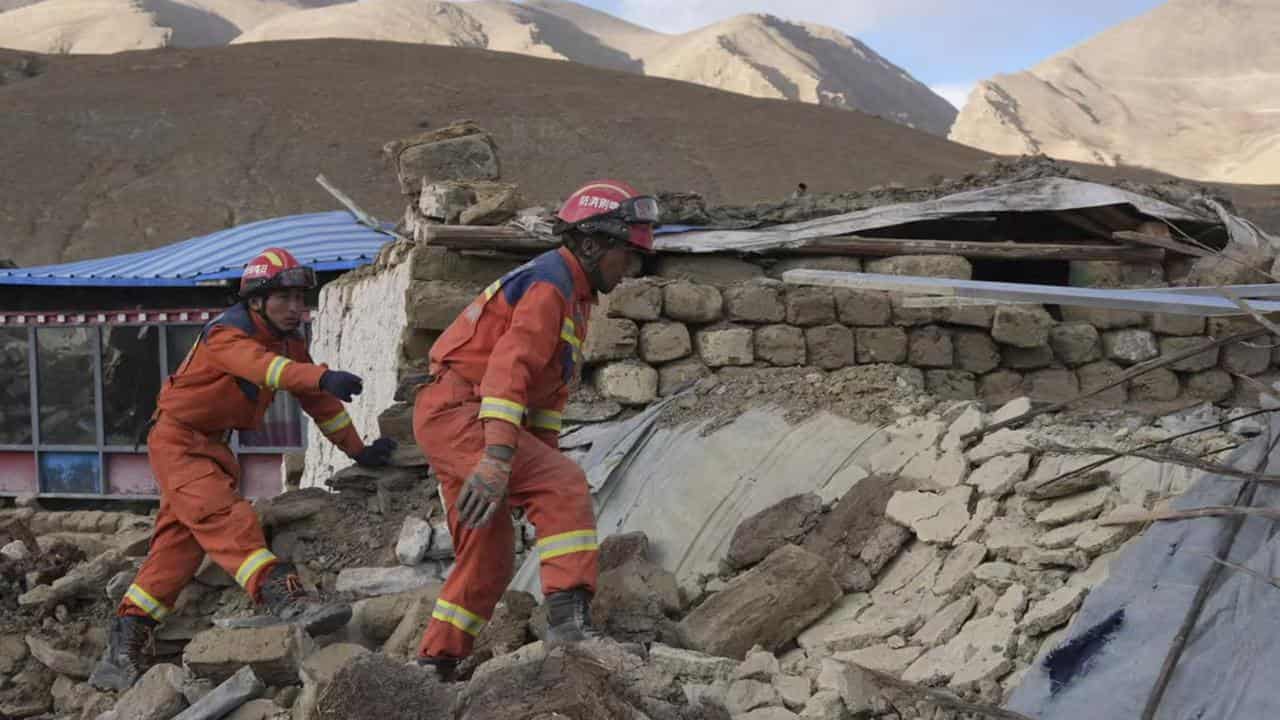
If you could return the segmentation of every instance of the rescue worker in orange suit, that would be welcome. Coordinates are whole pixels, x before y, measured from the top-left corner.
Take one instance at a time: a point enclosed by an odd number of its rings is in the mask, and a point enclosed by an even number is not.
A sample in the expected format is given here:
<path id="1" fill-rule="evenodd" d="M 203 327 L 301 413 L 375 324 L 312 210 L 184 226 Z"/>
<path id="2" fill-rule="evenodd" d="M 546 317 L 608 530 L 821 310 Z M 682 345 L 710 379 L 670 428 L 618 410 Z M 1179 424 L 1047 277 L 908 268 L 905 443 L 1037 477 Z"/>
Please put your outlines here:
<path id="1" fill-rule="evenodd" d="M 109 644 L 90 681 L 98 689 L 127 689 L 145 669 L 144 650 L 156 625 L 171 613 L 181 590 L 194 577 L 206 553 L 235 579 L 275 621 L 301 624 L 312 634 L 331 632 L 346 624 L 351 614 L 350 606 L 321 604 L 305 592 L 294 566 L 272 555 L 252 506 L 237 493 L 241 470 L 228 444 L 231 430 L 254 430 L 261 422 L 277 390 L 291 392 L 330 440 L 361 465 L 386 465 L 395 442 L 383 438 L 366 447 L 342 404 L 362 391 L 361 377 L 312 363 L 301 328 L 306 291 L 316 286 L 315 273 L 283 249 L 269 248 L 245 267 L 240 286 L 241 300 L 209 323 L 175 374 L 162 387 L 148 437 L 148 452 L 161 497 L 149 554 L 119 606 L 109 634 Z"/>
<path id="2" fill-rule="evenodd" d="M 449 679 L 460 660 L 470 655 L 475 638 L 492 613 L 514 573 L 514 533 L 509 510 L 519 506 L 536 528 L 542 587 L 549 608 L 548 646 L 598 637 L 590 625 L 589 608 L 598 575 L 598 542 L 591 498 L 584 472 L 558 449 L 561 414 L 580 371 L 581 352 L 591 308 L 598 293 L 608 293 L 622 280 L 637 253 L 651 253 L 659 212 L 658 203 L 622 182 L 606 180 L 589 183 L 571 195 L 557 214 L 556 232 L 564 244 L 503 276 L 476 298 L 435 342 L 430 353 L 431 381 L 417 392 L 414 413 L 414 435 L 439 478 L 457 561 L 441 591 L 419 649 L 418 662 Z"/>

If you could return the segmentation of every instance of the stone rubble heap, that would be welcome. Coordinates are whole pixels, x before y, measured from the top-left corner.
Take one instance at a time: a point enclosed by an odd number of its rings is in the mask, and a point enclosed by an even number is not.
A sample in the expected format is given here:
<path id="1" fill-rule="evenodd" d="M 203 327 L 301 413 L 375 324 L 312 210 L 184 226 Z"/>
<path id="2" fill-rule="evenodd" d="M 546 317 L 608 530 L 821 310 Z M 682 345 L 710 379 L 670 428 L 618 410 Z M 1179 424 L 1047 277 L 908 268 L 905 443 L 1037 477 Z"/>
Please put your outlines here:
<path id="1" fill-rule="evenodd" d="M 546 626 L 545 609 L 526 593 L 509 592 L 483 633 L 459 683 L 440 683 L 410 663 L 452 554 L 434 486 L 415 451 L 400 451 L 392 469 L 344 471 L 330 480 L 336 493 L 306 488 L 257 504 L 275 551 L 299 563 L 305 577 L 324 592 L 354 600 L 353 622 L 337 634 L 313 639 L 293 627 L 223 628 L 218 619 L 247 613 L 242 592 L 214 567 L 201 571 L 157 636 L 156 664 L 135 688 L 119 696 L 97 692 L 84 683 L 105 642 L 106 619 L 146 551 L 148 519 L 127 513 L 45 512 L 29 501 L 0 515 L 38 529 L 42 553 L 70 545 L 86 560 L 16 579 L 23 591 L 6 601 L 9 618 L 0 637 L 0 714 L 9 717 L 184 720 L 221 717 L 319 719 L 351 717 L 372 706 L 385 718 L 536 718 L 555 711 L 572 718 L 758 719 L 963 716 L 940 708 L 921 688 L 935 687 L 975 703 L 1000 704 L 1036 657 L 1056 644 L 1088 592 L 1106 577 L 1109 562 L 1138 528 L 1101 524 L 1108 514 L 1153 507 L 1187 488 L 1193 474 L 1145 460 L 1123 460 L 1062 481 L 1055 477 L 1094 458 L 1043 451 L 1045 445 L 1130 447 L 1224 419 L 1224 412 L 1208 404 L 1158 422 L 1124 413 L 1042 418 L 1023 429 L 996 431 L 967 449 L 961 438 L 1031 407 L 1022 397 L 988 416 L 976 402 L 938 401 L 927 414 L 906 416 L 887 428 L 871 452 L 856 457 L 866 475 L 841 496 L 798 495 L 742 520 L 720 564 L 678 579 L 650 560 L 649 539 L 637 532 L 605 539 L 593 616 L 610 639 L 589 649 L 547 652 L 538 641 Z M 1186 453 L 1221 447 L 1262 431 L 1253 421 L 1241 419 L 1226 431 L 1190 436 L 1175 445 Z M 0 547 L 0 574 L 33 557 L 20 542 Z M 908 682 L 906 690 L 879 682 L 876 671 Z M 380 533 L 379 548 L 364 541 Z"/>

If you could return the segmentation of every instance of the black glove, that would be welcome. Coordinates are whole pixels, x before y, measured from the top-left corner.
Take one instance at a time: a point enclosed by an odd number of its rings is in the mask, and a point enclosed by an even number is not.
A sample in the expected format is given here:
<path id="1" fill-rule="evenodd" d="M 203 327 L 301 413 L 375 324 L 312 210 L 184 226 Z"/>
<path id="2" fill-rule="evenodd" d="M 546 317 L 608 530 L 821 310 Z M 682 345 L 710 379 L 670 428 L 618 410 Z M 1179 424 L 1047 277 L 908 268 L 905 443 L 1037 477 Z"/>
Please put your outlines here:
<path id="1" fill-rule="evenodd" d="M 383 437 L 376 440 L 371 444 L 367 446 L 353 458 L 360 466 L 379 467 L 387 465 L 393 451 L 398 447 L 395 439 Z"/>
<path id="2" fill-rule="evenodd" d="M 355 395 L 359 395 L 363 388 L 363 381 L 359 376 L 345 371 L 327 370 L 320 378 L 319 385 L 321 389 L 333 395 L 343 402 L 350 402 Z"/>

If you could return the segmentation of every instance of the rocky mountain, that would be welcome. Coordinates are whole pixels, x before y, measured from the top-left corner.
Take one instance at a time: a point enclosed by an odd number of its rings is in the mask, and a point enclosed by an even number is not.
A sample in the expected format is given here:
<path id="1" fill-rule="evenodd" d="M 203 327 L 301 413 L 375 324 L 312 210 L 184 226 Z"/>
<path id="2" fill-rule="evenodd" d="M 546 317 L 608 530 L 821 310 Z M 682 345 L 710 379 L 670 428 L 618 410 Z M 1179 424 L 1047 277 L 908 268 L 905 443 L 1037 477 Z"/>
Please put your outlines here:
<path id="1" fill-rule="evenodd" d="M 1054 157 L 1111 165 L 1140 165 L 1195 179 L 1240 183 L 1280 183 L 1280 7 L 1276 0 L 1171 0 L 1153 11 L 1112 29 L 1025 72 L 997 76 L 975 87 L 949 135 L 953 140 L 999 154 L 1044 153 Z"/>
<path id="2" fill-rule="evenodd" d="M 566 0 L 444 2 L 435 0 L 359 0 L 335 3 L 328 0 L 39 0 L 0 0 L 9 6 L 26 5 L 0 13 L 0 46 L 46 53 L 102 53 L 158 47 L 191 47 L 282 40 L 337 38 L 445 45 L 509 52 L 691 82 L 758 97 L 784 99 L 860 110 L 939 135 L 945 135 L 957 111 L 931 90 L 857 40 L 831 28 L 763 15 L 741 15 L 680 36 L 659 33 Z"/>

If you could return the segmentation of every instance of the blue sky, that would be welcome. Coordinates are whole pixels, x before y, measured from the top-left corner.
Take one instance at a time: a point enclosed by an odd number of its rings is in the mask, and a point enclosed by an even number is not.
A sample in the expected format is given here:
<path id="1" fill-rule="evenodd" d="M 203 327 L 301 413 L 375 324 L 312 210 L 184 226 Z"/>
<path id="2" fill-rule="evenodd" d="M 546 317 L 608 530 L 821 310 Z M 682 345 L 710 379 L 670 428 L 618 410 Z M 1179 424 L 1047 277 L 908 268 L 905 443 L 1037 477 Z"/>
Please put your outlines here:
<path id="1" fill-rule="evenodd" d="M 973 84 L 992 75 L 1023 70 L 1106 29 L 1161 5 L 1163 0 L 1075 0 L 1069 3 L 1046 0 L 577 0 L 636 23 L 667 32 L 684 32 L 739 13 L 764 12 L 786 18 L 830 25 L 860 39 L 953 102 L 960 105 Z"/>

